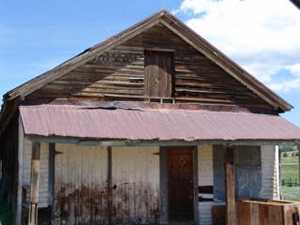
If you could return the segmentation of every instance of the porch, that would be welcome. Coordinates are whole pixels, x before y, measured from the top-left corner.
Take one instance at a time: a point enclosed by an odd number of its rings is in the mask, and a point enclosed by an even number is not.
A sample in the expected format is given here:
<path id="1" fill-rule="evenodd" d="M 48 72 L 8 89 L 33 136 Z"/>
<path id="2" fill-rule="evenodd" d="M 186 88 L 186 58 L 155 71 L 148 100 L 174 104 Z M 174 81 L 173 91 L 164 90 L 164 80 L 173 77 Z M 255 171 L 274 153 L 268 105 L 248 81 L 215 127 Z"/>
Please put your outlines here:
<path id="1" fill-rule="evenodd" d="M 92 121 L 90 129 L 83 130 L 77 129 L 71 115 L 56 114 L 62 110 L 62 113 L 73 113 L 73 109 L 68 109 L 55 106 L 46 106 L 51 108 L 51 113 L 47 114 L 35 107 L 29 111 L 21 109 L 20 138 L 20 168 L 23 172 L 19 179 L 21 183 L 19 198 L 21 218 L 27 218 L 30 224 L 38 224 L 38 213 L 46 210 L 52 224 L 188 224 L 209 225 L 216 221 L 220 224 L 238 225 L 237 201 L 244 198 L 279 199 L 278 160 L 278 150 L 276 145 L 280 143 L 296 141 L 296 134 L 286 133 L 285 130 L 293 131 L 293 127 L 280 121 L 264 116 L 261 122 L 267 123 L 276 122 L 276 126 L 284 128 L 282 133 L 276 133 L 261 124 L 257 131 L 263 128 L 264 132 L 254 133 L 251 124 L 247 124 L 252 131 L 250 140 L 236 138 L 250 133 L 231 131 L 224 132 L 219 124 L 210 127 L 198 118 L 204 115 L 207 123 L 212 118 L 215 124 L 220 119 L 217 114 L 206 112 L 192 116 L 197 112 L 176 111 L 180 124 L 172 123 L 172 115 L 167 111 L 169 120 L 165 121 L 162 114 L 158 115 L 154 112 L 153 117 L 148 117 L 146 112 L 137 112 L 150 120 L 145 125 L 135 114 L 135 120 L 127 121 L 129 115 L 138 113 L 134 110 L 121 110 L 93 109 L 89 111 L 98 118 L 106 120 L 101 122 L 106 130 L 94 133 L 97 121 L 90 118 L 84 121 Z M 219 135 L 225 140 L 208 140 L 200 135 L 215 135 Z M 56 120 L 68 121 L 69 127 L 62 130 L 58 129 L 65 126 Z M 167 122 L 172 124 L 173 130 L 162 131 Z M 137 122 L 139 126 L 146 129 L 151 125 L 152 130 L 138 129 L 131 125 Z M 180 131 L 184 126 L 190 128 L 196 125 L 198 129 Z M 275 224 L 270 213 L 267 224 Z M 32 117 L 41 119 L 34 123 L 30 121 Z M 81 108 L 75 113 L 82 113 L 87 111 Z M 96 140 L 93 135 L 101 136 L 101 140 Z M 33 115 L 40 111 L 44 116 Z M 162 119 L 159 124 L 154 121 L 158 118 Z M 99 111 L 106 114 L 99 117 Z M 231 129 L 239 129 L 239 124 Z M 78 137 L 74 137 L 74 132 L 78 132 Z M 184 118 L 193 124 L 185 123 Z M 254 140 L 255 134 L 261 137 Z M 260 119 L 259 115 L 255 115 L 255 119 Z M 203 129 L 207 125 L 209 132 Z M 107 141 L 107 136 L 114 137 Z M 160 140 L 152 137 L 161 136 Z M 225 135 L 231 135 L 231 140 Z M 114 118 L 113 113 L 119 114 Z M 274 137 L 268 139 L 269 134 Z M 244 122 L 239 118 L 239 123 Z M 114 121 L 120 126 L 115 126 Z M 131 123 L 130 127 L 124 126 Z M 63 136 L 60 132 L 66 132 Z M 146 138 L 140 138 L 139 134 Z"/>

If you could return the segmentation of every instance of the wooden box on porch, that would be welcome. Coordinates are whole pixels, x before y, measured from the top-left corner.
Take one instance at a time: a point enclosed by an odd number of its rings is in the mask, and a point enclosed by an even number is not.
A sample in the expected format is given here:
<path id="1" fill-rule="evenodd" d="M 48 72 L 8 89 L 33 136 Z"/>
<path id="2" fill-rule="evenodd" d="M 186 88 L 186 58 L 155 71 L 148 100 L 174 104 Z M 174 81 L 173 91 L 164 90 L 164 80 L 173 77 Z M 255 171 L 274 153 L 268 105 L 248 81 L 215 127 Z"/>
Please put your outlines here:
<path id="1" fill-rule="evenodd" d="M 300 203 L 288 201 L 259 200 L 242 200 L 238 202 L 238 215 L 239 225 L 281 225 L 300 225 L 299 219 L 299 215 Z"/>

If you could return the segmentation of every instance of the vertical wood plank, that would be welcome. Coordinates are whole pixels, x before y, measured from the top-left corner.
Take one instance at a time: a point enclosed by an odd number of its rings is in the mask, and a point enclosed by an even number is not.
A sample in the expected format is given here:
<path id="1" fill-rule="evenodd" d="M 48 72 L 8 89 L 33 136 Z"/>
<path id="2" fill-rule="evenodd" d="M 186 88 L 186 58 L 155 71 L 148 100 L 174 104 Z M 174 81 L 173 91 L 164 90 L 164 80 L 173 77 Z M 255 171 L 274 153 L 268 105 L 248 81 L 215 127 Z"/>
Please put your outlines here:
<path id="1" fill-rule="evenodd" d="M 54 184 L 55 178 L 55 143 L 50 143 L 49 146 L 49 159 L 48 164 L 49 162 L 48 179 L 49 197 L 50 217 L 49 219 L 50 223 L 51 225 L 52 223 L 54 212 L 54 205 L 55 187 L 55 182 Z"/>
<path id="2" fill-rule="evenodd" d="M 108 221 L 108 225 L 112 225 L 112 147 L 110 146 L 107 147 L 108 158 L 107 179 L 107 198 L 108 196 L 107 203 L 107 209 Z"/>
<path id="3" fill-rule="evenodd" d="M 23 193 L 22 194 L 23 178 L 23 172 L 24 168 L 23 163 L 24 143 L 24 135 L 22 123 L 21 119 L 19 117 L 19 129 L 18 134 L 19 132 L 18 151 L 18 181 L 17 200 L 16 221 L 16 225 L 21 225 L 22 223 L 22 201 L 23 201 L 22 197 Z"/>
<path id="4" fill-rule="evenodd" d="M 38 142 L 34 142 L 32 146 L 32 155 L 31 166 L 31 170 L 30 197 L 30 204 L 28 221 L 28 225 L 37 225 L 38 223 L 38 211 L 39 191 L 40 170 L 40 143 Z"/>
<path id="5" fill-rule="evenodd" d="M 145 92 L 146 96 L 153 97 L 172 97 L 174 90 L 174 54 L 169 52 L 151 51 L 146 50 L 145 53 Z"/>
<path id="6" fill-rule="evenodd" d="M 254 225 L 260 225 L 260 223 L 259 218 L 260 220 L 259 213 L 259 205 L 254 203 L 251 203 L 250 207 L 251 223 L 249 224 Z"/>
<path id="7" fill-rule="evenodd" d="M 193 179 L 194 197 L 194 222 L 195 224 L 199 224 L 199 212 L 198 208 L 199 200 L 199 192 L 198 183 L 199 185 L 198 178 L 198 149 L 196 146 L 195 149 L 193 151 Z"/>
<path id="8" fill-rule="evenodd" d="M 236 201 L 235 190 L 235 178 L 234 157 L 234 150 L 231 148 L 227 147 L 226 149 L 225 166 L 225 185 L 226 205 L 226 225 L 237 225 Z"/>
<path id="9" fill-rule="evenodd" d="M 244 202 L 240 201 L 238 205 L 238 209 L 239 217 L 238 216 L 239 225 L 250 225 L 251 221 L 250 212 L 250 208 L 249 204 Z"/>
<path id="10" fill-rule="evenodd" d="M 270 205 L 268 208 L 269 208 L 269 213 L 268 217 L 269 223 L 267 224 L 276 225 L 280 225 L 284 224 L 283 215 L 283 208 L 281 207 L 275 206 L 277 205 L 273 206 Z"/>
<path id="11" fill-rule="evenodd" d="M 268 206 L 264 205 L 259 205 L 259 213 L 260 221 L 260 225 L 269 225 L 268 222 L 268 216 L 269 218 L 268 214 L 269 216 Z"/>
<path id="12" fill-rule="evenodd" d="M 167 157 L 167 150 L 163 148 L 160 148 L 160 201 L 160 224 L 168 224 L 168 176 Z"/>

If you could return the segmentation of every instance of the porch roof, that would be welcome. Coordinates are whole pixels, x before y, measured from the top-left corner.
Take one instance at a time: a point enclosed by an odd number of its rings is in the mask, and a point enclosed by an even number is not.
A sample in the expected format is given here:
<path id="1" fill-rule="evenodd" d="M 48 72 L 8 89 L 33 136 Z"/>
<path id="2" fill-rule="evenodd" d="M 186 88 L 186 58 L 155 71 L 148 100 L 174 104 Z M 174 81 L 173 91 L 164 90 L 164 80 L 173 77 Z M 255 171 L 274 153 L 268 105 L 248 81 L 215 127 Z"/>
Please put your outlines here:
<path id="1" fill-rule="evenodd" d="M 133 109 L 117 108 L 89 107 L 69 105 L 40 105 L 36 106 L 20 106 L 20 114 L 24 129 L 25 135 L 29 135 L 47 137 L 68 137 L 84 139 L 109 140 L 130 140 L 134 141 L 141 140 L 149 141 L 153 140 L 166 141 L 180 140 L 187 141 L 201 141 L 205 140 L 210 141 L 233 141 L 256 140 L 267 141 L 271 140 L 286 141 L 295 141 L 300 140 L 300 128 L 281 117 L 276 115 L 259 114 L 246 112 L 233 112 L 197 110 L 163 109 Z"/>

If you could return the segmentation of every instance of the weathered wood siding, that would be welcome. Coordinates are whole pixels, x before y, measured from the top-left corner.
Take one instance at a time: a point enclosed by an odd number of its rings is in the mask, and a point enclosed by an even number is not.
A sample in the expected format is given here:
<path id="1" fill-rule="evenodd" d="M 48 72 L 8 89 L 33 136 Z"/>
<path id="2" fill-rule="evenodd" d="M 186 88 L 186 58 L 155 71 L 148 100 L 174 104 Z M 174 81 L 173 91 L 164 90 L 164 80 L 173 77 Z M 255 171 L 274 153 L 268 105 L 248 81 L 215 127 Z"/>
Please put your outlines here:
<path id="1" fill-rule="evenodd" d="M 199 186 L 213 186 L 213 152 L 212 145 L 204 145 L 198 147 L 198 178 Z"/>
<path id="2" fill-rule="evenodd" d="M 113 201 L 113 224 L 159 224 L 159 207 L 160 203 L 159 198 L 159 181 L 160 177 L 159 168 L 159 147 L 114 147 L 112 151 L 112 157 Z"/>
<path id="3" fill-rule="evenodd" d="M 54 224 L 80 224 L 84 225 L 103 224 L 107 224 L 107 152 L 105 148 L 94 146 L 94 147 L 78 145 L 58 144 L 55 149 L 60 153 L 56 155 L 55 164 L 55 189 Z"/>
<path id="4" fill-rule="evenodd" d="M 198 147 L 198 185 L 201 186 L 213 186 L 213 150 L 212 145 L 204 145 Z M 212 223 L 212 214 L 211 212 L 212 206 L 216 203 L 212 202 L 199 202 L 198 206 L 199 214 L 199 225 L 211 225 Z M 209 195 L 207 194 L 203 197 L 213 197 L 213 194 Z"/>
<path id="5" fill-rule="evenodd" d="M 60 79 L 53 82 L 47 85 L 27 98 L 28 101 L 48 101 L 58 98 L 94 98 L 108 100 L 142 100 L 147 99 L 144 87 L 145 70 L 144 61 L 144 50 L 154 48 L 171 50 L 174 54 L 175 84 L 175 89 L 173 95 L 178 103 L 196 103 L 207 104 L 230 105 L 252 108 L 258 107 L 263 109 L 272 110 L 272 107 L 262 100 L 255 94 L 229 75 L 223 70 L 203 55 L 197 51 L 165 27 L 157 25 L 146 32 L 119 46 L 109 51 L 71 72 Z"/>
<path id="6" fill-rule="evenodd" d="M 279 156 L 278 149 L 273 145 L 262 145 L 261 148 L 262 173 L 261 175 L 262 185 L 261 190 L 259 195 L 261 198 L 270 199 L 280 199 L 280 191 L 279 170 Z"/>
<path id="7" fill-rule="evenodd" d="M 39 199 L 39 206 L 40 208 L 47 207 L 49 203 L 48 199 L 49 197 L 48 192 L 49 194 L 48 179 L 48 157 L 49 151 L 48 144 L 44 143 L 41 144 L 40 166 L 40 178 Z M 28 203 L 30 194 L 30 190 L 31 170 L 32 146 L 32 142 L 29 139 L 25 138 L 24 140 L 23 165 L 23 191 L 25 191 L 24 195 L 25 199 L 22 200 Z"/>

